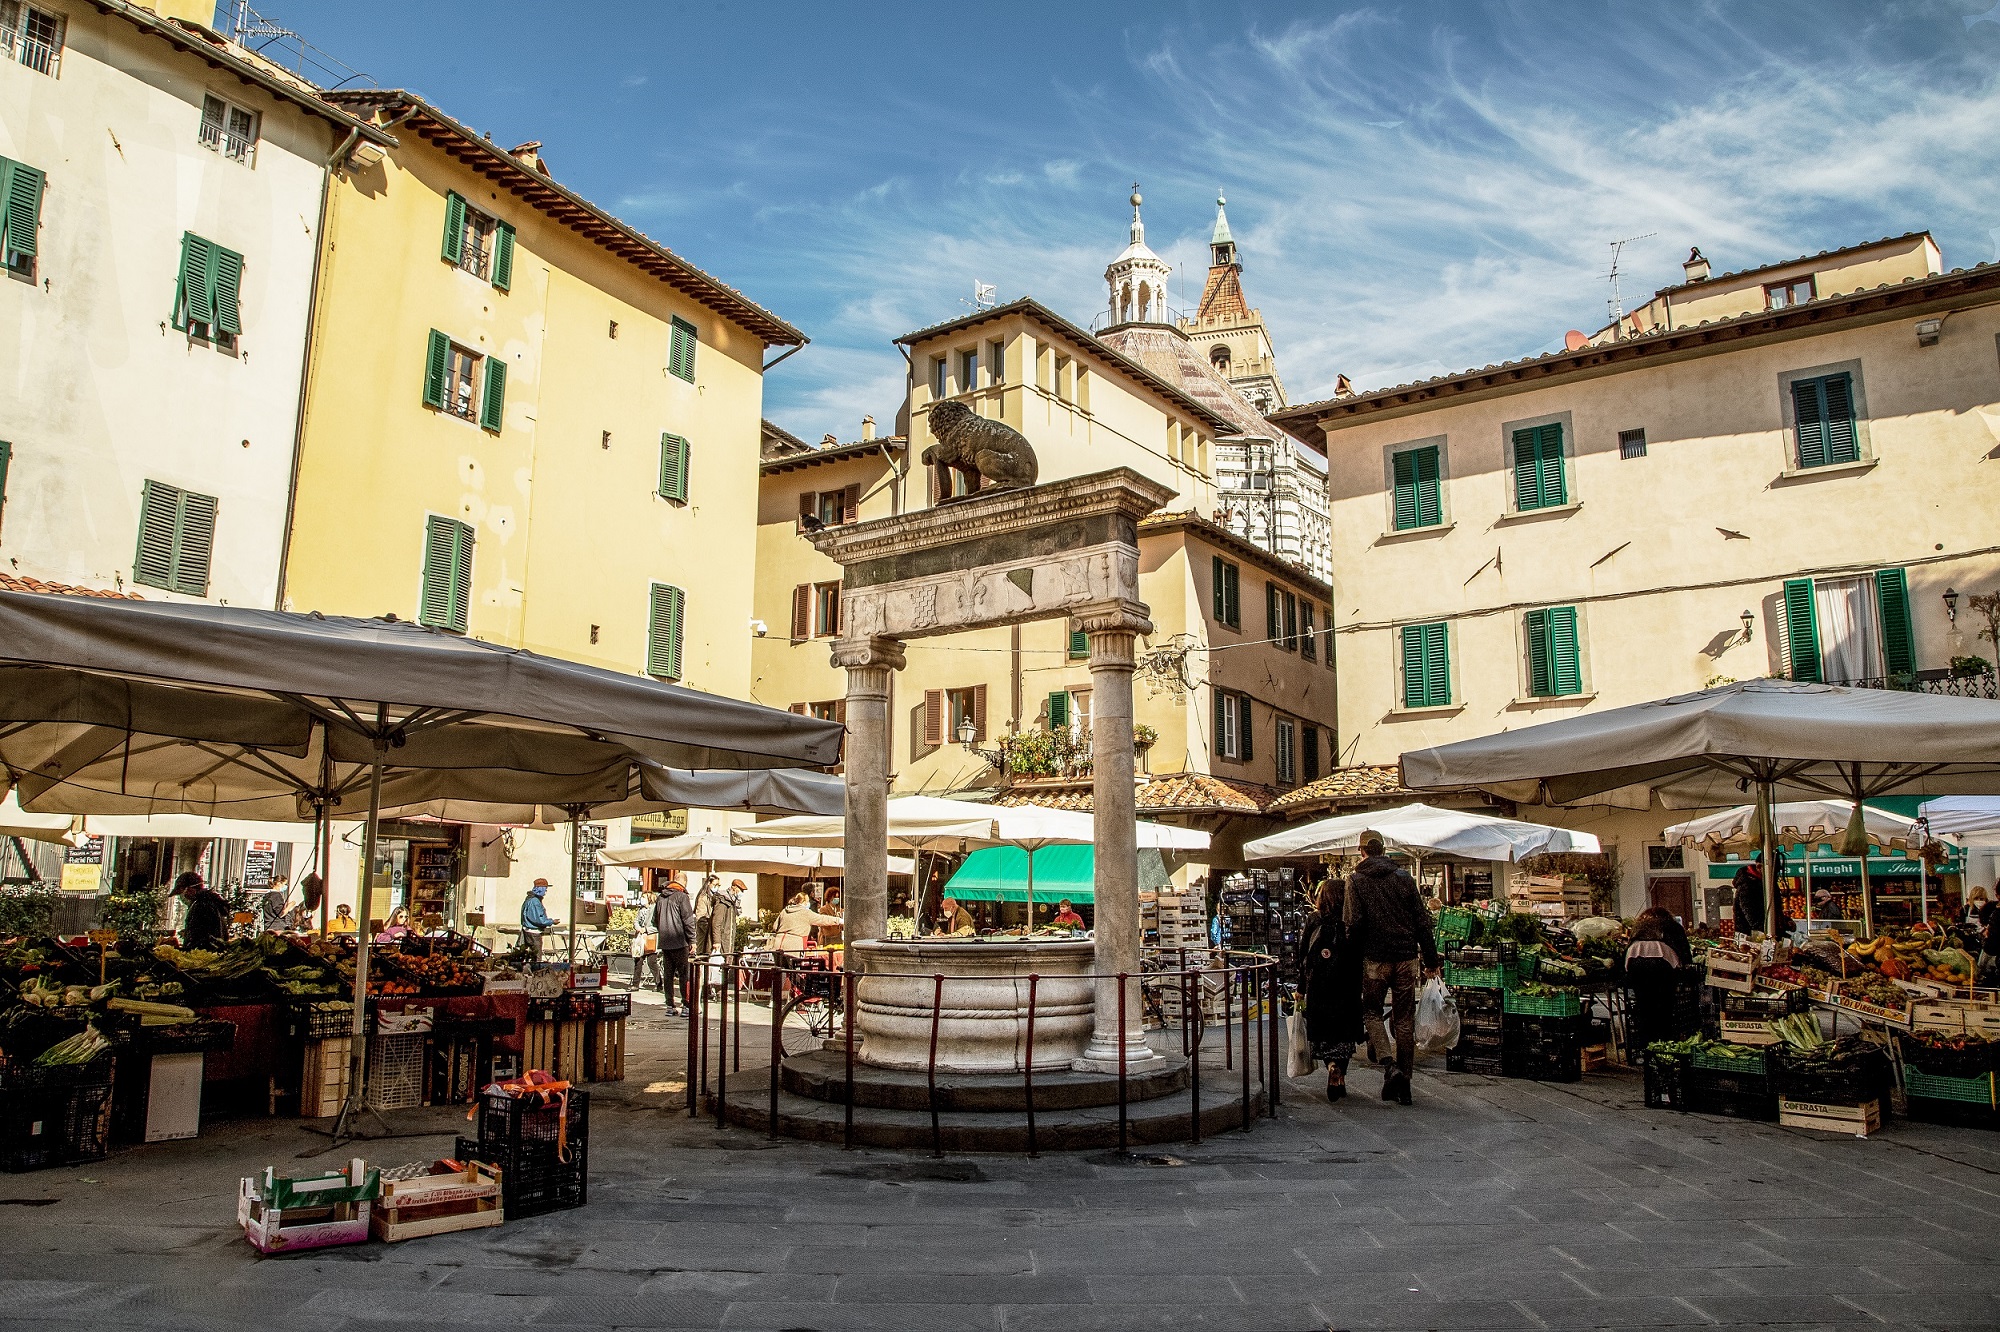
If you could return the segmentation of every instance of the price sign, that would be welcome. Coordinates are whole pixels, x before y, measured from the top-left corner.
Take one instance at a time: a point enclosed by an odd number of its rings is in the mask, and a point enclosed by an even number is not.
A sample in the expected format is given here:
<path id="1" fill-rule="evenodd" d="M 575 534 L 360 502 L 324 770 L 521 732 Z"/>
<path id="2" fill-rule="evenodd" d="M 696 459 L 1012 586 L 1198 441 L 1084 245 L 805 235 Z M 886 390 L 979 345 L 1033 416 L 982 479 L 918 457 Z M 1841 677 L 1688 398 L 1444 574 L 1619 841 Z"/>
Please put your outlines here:
<path id="1" fill-rule="evenodd" d="M 102 946 L 116 944 L 118 937 L 118 932 L 114 930 L 92 930 L 87 933 L 88 940 L 93 944 Z"/>

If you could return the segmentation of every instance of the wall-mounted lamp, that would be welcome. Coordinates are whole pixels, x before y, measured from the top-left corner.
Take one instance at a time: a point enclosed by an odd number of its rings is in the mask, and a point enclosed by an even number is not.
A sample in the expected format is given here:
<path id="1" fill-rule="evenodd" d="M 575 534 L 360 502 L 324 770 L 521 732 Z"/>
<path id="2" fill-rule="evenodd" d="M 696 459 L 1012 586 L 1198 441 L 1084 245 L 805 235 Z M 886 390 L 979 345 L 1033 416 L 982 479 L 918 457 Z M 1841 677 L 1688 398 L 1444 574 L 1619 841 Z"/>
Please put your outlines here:
<path id="1" fill-rule="evenodd" d="M 1922 347 L 1936 346 L 1940 340 L 1943 323 L 1943 318 L 1920 320 L 1914 327 L 1918 343 Z"/>
<path id="2" fill-rule="evenodd" d="M 975 723 L 969 716 L 960 721 L 956 731 L 957 738 L 961 746 L 969 750 L 974 748 L 974 744 L 977 733 Z"/>
<path id="3" fill-rule="evenodd" d="M 1959 596 L 1955 589 L 1948 587 L 1942 595 L 1942 599 L 1945 604 L 1949 621 L 1955 625 L 1956 613 Z"/>
<path id="4" fill-rule="evenodd" d="M 1743 641 L 1746 645 L 1751 642 L 1753 638 L 1754 616 L 1752 611 L 1747 609 L 1742 612 L 1740 617 L 1743 628 Z"/>

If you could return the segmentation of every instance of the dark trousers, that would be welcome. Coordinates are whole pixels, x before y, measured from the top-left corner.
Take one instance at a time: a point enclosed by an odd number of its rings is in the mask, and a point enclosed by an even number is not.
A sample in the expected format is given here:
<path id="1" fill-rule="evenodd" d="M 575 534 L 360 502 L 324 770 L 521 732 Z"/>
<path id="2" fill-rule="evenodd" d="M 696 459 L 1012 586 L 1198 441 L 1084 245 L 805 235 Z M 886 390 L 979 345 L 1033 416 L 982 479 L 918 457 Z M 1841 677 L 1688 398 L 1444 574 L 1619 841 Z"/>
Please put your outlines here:
<path id="1" fill-rule="evenodd" d="M 645 952 L 633 959 L 634 972 L 632 982 L 633 989 L 639 988 L 645 984 L 649 976 L 655 985 L 663 984 L 658 951 Z"/>
<path id="2" fill-rule="evenodd" d="M 700 956 L 705 956 L 710 952 L 711 920 L 705 917 L 696 919 L 695 926 L 695 955 Z"/>
<path id="3" fill-rule="evenodd" d="M 1406 1078 L 1412 1073 L 1415 1059 L 1414 1016 L 1417 991 L 1422 977 L 1422 963 L 1419 958 L 1385 963 L 1369 960 L 1364 963 L 1362 995 L 1363 1021 L 1372 1055 L 1388 1067 L 1389 1034 L 1394 1036 L 1396 1069 Z M 1382 1013 L 1385 994 L 1390 997 L 1390 1027 L 1385 1031 Z"/>
<path id="4" fill-rule="evenodd" d="M 689 972 L 689 951 L 685 948 L 672 950 L 661 949 L 653 955 L 658 959 L 662 974 L 661 985 L 662 993 L 666 996 L 669 1007 L 688 1005 L 691 1001 L 688 990 Z"/>

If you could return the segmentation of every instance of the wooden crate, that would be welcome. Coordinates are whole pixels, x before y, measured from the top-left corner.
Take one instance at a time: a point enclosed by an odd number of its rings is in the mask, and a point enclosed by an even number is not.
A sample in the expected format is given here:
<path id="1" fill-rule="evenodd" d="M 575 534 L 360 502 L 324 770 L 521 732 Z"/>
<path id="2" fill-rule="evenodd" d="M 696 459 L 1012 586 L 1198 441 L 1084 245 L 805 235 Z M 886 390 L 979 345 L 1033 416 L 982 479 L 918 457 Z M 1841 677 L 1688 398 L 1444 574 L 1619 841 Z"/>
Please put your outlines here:
<path id="1" fill-rule="evenodd" d="M 588 1039 L 587 1078 L 593 1082 L 624 1081 L 624 1064 L 626 1044 L 626 1019 L 621 1017 L 613 1019 L 602 1019 L 590 1024 Z"/>
<path id="2" fill-rule="evenodd" d="M 1864 1138 L 1881 1129 L 1880 1101 L 1873 1100 L 1857 1105 L 1836 1105 L 1780 1099 L 1779 1104 L 1781 1126 L 1847 1134 Z"/>
<path id="3" fill-rule="evenodd" d="M 572 1018 L 559 1021 L 556 1045 L 556 1065 L 550 1069 L 560 1079 L 578 1083 L 585 1081 L 588 1048 L 587 1029 L 590 1024 L 586 1019 Z"/>
<path id="4" fill-rule="evenodd" d="M 386 1242 L 499 1225 L 504 1221 L 499 1172 L 492 1166 L 470 1161 L 460 1171 L 385 1181 L 370 1222 L 373 1237 Z"/>
<path id="5" fill-rule="evenodd" d="M 522 1071 L 537 1070 L 555 1073 L 558 1062 L 558 1021 L 529 1021 L 524 1024 L 524 1045 L 521 1061 Z"/>
<path id="6" fill-rule="evenodd" d="M 1939 1000 L 1914 1002 L 1911 1011 L 1911 1023 L 1914 1030 L 1929 1030 L 1956 1033 L 1967 1032 L 1986 1035 L 1990 1038 L 2000 1038 L 2000 1007 L 1963 1001 Z"/>
<path id="7" fill-rule="evenodd" d="M 1780 1038 L 1771 1029 L 1767 1021 L 1760 1020 L 1724 1018 L 1719 1021 L 1721 1040 L 1747 1046 L 1764 1046 L 1780 1044 Z"/>
<path id="8" fill-rule="evenodd" d="M 1709 951 L 1706 967 L 1706 983 L 1713 988 L 1740 993 L 1749 993 L 1754 989 L 1753 978 L 1757 963 L 1748 955 L 1731 953 L 1717 949 Z"/>
<path id="9" fill-rule="evenodd" d="M 1585 1073 L 1608 1068 L 1610 1061 L 1610 1048 L 1607 1043 L 1583 1047 L 1581 1051 L 1581 1067 Z"/>
<path id="10" fill-rule="evenodd" d="M 340 1036 L 305 1041 L 300 1083 L 299 1113 L 301 1117 L 318 1118 L 338 1115 L 346 1099 L 349 1085 L 352 1036 Z"/>

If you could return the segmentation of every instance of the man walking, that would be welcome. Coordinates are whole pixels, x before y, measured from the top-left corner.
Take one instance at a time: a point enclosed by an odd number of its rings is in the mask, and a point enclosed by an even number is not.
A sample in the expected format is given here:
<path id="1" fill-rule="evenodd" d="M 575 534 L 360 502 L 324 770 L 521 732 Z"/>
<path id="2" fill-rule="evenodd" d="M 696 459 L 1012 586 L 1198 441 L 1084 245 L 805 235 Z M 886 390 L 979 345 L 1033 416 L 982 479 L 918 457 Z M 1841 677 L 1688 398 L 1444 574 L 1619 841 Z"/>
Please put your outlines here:
<path id="1" fill-rule="evenodd" d="M 670 878 L 654 906 L 654 922 L 658 937 L 657 954 L 660 960 L 661 986 L 669 1016 L 684 1015 L 690 1007 L 688 957 L 694 938 L 694 912 L 684 887 L 677 879 Z"/>
<path id="2" fill-rule="evenodd" d="M 1371 829 L 1361 834 L 1360 843 L 1365 858 L 1347 880 L 1345 899 L 1346 927 L 1360 937 L 1363 958 L 1362 1011 L 1371 1052 L 1384 1066 L 1383 1100 L 1410 1106 L 1415 1049 L 1414 1021 L 1417 990 L 1423 977 L 1439 971 L 1433 924 L 1414 879 L 1385 856 L 1383 836 Z M 1381 1016 L 1385 994 L 1389 996 L 1395 1049 L 1393 1066 L 1388 1059 L 1389 1039 Z"/>
<path id="3" fill-rule="evenodd" d="M 706 875 L 703 880 L 702 886 L 693 899 L 693 913 L 695 924 L 694 953 L 697 958 L 706 957 L 711 950 L 711 923 L 716 888 L 720 880 L 715 875 Z"/>

